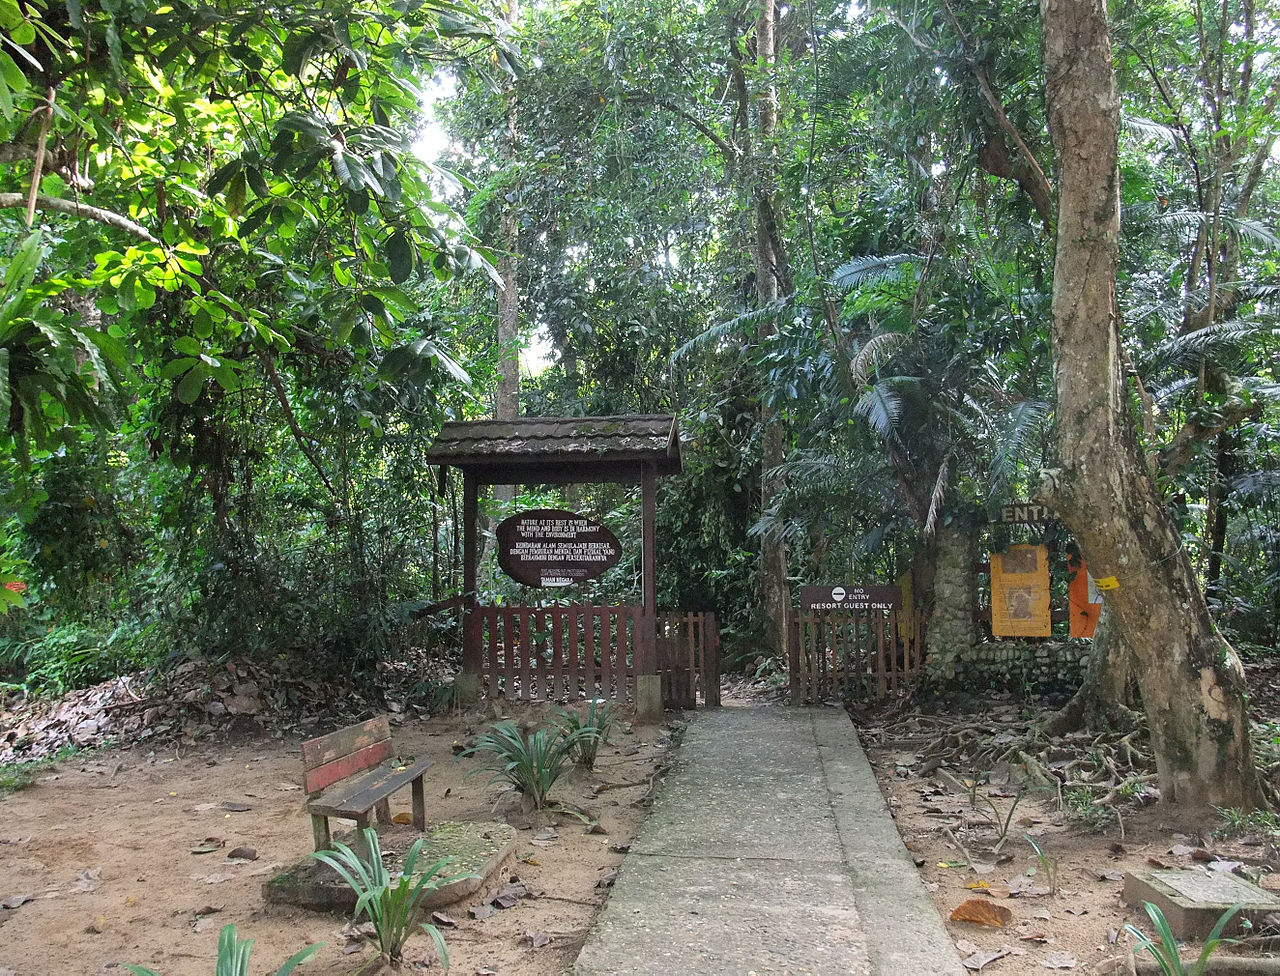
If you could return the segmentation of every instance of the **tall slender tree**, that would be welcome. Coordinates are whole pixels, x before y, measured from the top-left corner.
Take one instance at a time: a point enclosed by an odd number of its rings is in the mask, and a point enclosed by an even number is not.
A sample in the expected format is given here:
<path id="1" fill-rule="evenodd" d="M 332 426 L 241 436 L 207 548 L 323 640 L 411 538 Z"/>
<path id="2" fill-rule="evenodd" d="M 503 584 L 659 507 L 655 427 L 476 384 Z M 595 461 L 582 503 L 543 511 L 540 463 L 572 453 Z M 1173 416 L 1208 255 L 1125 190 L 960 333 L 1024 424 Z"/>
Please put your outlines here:
<path id="1" fill-rule="evenodd" d="M 1139 447 L 1123 363 L 1115 289 L 1120 229 L 1118 146 L 1120 107 L 1104 0 L 1041 0 L 1048 123 L 1058 165 L 1058 213 L 1052 312 L 1059 468 L 1046 472 L 1041 493 L 1075 533 L 1090 569 L 1105 587 L 1108 606 L 1132 650 L 1150 723 L 1163 800 L 1199 813 L 1206 806 L 1251 806 L 1257 794 L 1242 671 L 1233 649 L 1216 631 L 1183 543 Z"/>

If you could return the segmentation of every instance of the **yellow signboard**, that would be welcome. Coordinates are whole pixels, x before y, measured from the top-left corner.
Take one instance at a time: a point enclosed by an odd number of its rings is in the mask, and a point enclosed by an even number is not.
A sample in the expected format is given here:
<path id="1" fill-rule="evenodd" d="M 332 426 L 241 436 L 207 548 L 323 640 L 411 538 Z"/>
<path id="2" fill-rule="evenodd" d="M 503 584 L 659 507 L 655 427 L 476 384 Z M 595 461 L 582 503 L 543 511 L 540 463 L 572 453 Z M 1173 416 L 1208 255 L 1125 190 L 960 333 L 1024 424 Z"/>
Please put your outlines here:
<path id="1" fill-rule="evenodd" d="M 992 604 L 992 635 L 999 637 L 1051 637 L 1050 591 L 1047 548 L 1042 545 L 1013 545 L 1006 552 L 991 555 Z"/>

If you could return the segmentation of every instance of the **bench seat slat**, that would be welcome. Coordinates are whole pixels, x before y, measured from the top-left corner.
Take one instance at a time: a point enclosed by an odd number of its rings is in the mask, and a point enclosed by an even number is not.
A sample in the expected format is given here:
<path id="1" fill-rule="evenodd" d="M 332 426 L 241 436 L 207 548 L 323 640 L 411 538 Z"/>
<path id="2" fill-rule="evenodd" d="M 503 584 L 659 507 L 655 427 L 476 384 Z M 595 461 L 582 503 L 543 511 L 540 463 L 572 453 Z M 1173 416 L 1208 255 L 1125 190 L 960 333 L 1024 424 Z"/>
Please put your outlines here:
<path id="1" fill-rule="evenodd" d="M 429 759 L 422 759 L 402 769 L 392 766 L 382 767 L 361 778 L 308 803 L 307 808 L 310 813 L 349 819 L 365 813 L 374 807 L 378 802 L 422 775 L 434 762 Z"/>

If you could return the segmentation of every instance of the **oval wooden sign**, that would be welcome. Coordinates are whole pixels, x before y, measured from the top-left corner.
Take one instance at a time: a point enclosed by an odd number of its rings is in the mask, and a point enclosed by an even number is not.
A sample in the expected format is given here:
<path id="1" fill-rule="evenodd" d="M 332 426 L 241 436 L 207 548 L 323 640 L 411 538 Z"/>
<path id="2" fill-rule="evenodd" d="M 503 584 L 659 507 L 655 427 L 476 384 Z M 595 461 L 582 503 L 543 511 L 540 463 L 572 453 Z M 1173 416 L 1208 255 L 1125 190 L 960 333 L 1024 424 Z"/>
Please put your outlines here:
<path id="1" fill-rule="evenodd" d="M 518 582 L 535 587 L 556 587 L 572 585 L 601 575 L 620 560 L 622 552 L 619 542 L 610 530 L 594 520 L 573 512 L 549 509 L 536 509 L 516 514 L 502 521 L 496 529 L 498 563 L 504 572 Z"/>

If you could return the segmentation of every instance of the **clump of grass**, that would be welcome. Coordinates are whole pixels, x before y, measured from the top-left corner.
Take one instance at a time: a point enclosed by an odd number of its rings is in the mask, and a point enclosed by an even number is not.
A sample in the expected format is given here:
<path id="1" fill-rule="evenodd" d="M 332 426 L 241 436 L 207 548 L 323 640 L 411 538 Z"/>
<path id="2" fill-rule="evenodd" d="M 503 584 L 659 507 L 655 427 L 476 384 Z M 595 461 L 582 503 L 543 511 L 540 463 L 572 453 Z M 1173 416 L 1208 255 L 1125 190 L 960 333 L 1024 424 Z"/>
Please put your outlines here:
<path id="1" fill-rule="evenodd" d="M 342 843 L 334 843 L 334 850 L 314 852 L 311 856 L 332 868 L 358 895 L 354 916 L 367 915 L 375 930 L 371 940 L 389 966 L 400 967 L 405 943 L 413 933 L 422 902 L 434 891 L 471 875 L 442 875 L 452 858 L 441 859 L 414 877 L 424 841 L 419 837 L 406 853 L 401 874 L 394 883 L 383 861 L 376 829 L 366 827 L 362 833 L 369 855 L 367 860 Z M 442 932 L 431 922 L 417 923 L 433 940 L 443 969 L 447 974 L 449 967 L 448 951 Z"/>
<path id="2" fill-rule="evenodd" d="M 1222 822 L 1214 831 L 1215 835 L 1222 838 L 1234 837 L 1249 833 L 1256 833 L 1276 840 L 1280 838 L 1280 816 L 1268 810 L 1244 810 L 1237 808 L 1216 808 Z"/>
<path id="3" fill-rule="evenodd" d="M 1228 909 L 1217 921 L 1206 941 L 1198 958 L 1189 967 L 1180 955 L 1178 943 L 1161 909 L 1153 903 L 1143 902 L 1144 907 L 1159 938 L 1158 943 L 1132 924 L 1125 924 L 1124 931 L 1135 937 L 1138 943 L 1134 950 L 1135 956 L 1145 951 L 1150 953 L 1156 960 L 1164 976 L 1203 976 L 1213 952 L 1222 945 L 1236 941 L 1222 938 L 1222 932 L 1242 906 L 1237 904 Z"/>
<path id="4" fill-rule="evenodd" d="M 216 976 L 249 976 L 249 961 L 253 943 L 253 939 L 239 939 L 234 924 L 227 924 L 220 933 L 215 969 Z M 301 963 L 323 948 L 328 943 L 318 943 L 305 947 L 284 963 L 277 971 L 275 976 L 287 976 Z M 145 967 L 127 964 L 123 966 L 137 976 L 161 976 L 157 972 Z"/>
<path id="5" fill-rule="evenodd" d="M 526 735 L 510 720 L 492 724 L 473 746 L 459 754 L 459 758 L 470 755 L 482 757 L 479 772 L 487 770 L 493 773 L 489 783 L 505 781 L 510 789 L 522 794 L 525 804 L 537 811 L 546 807 L 550 790 L 571 763 L 574 752 L 585 739 L 596 736 L 595 729 L 582 728 L 573 730 L 543 728 Z"/>
<path id="6" fill-rule="evenodd" d="M 588 770 L 593 769 L 600 745 L 605 744 L 616 719 L 616 713 L 608 702 L 593 700 L 589 702 L 585 716 L 574 709 L 556 709 L 560 728 L 567 734 L 577 736 L 569 755 L 576 764 Z"/>

